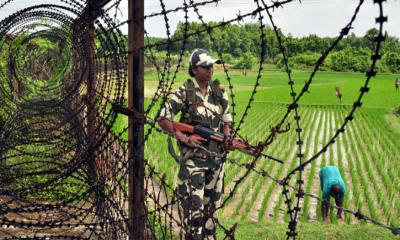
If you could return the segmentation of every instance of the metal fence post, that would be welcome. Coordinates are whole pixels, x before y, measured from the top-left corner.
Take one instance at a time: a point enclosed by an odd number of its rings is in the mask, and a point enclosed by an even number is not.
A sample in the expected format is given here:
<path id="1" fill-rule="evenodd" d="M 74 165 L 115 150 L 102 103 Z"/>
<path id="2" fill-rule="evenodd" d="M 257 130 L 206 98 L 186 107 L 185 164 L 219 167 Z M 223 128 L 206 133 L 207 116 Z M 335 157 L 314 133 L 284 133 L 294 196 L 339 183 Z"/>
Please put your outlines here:
<path id="1" fill-rule="evenodd" d="M 129 146 L 128 155 L 131 162 L 129 166 L 129 216 L 131 221 L 130 228 L 130 240 L 145 239 L 145 223 L 146 221 L 144 199 L 144 154 L 144 124 L 142 120 L 134 119 L 131 115 L 128 122 L 129 126 L 128 134 Z M 144 0 L 128 0 L 128 16 L 129 14 L 128 34 L 128 107 L 135 110 L 140 113 L 144 113 L 144 67 L 143 60 L 144 30 Z"/>

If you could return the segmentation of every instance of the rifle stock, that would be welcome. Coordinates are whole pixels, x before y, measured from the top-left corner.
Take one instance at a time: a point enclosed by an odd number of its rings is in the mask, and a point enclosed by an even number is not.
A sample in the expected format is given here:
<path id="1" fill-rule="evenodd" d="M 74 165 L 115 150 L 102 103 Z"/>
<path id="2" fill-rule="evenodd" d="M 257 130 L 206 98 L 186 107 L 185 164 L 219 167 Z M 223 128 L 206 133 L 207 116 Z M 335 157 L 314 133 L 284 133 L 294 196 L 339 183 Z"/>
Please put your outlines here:
<path id="1" fill-rule="evenodd" d="M 201 126 L 197 125 L 193 126 L 185 123 L 171 121 L 173 125 L 174 129 L 177 129 L 183 133 L 193 135 L 198 135 L 204 138 L 213 140 L 217 142 L 225 142 L 225 135 L 222 133 L 216 132 L 211 129 Z M 233 149 L 237 149 L 242 152 L 252 156 L 256 156 L 258 155 L 274 160 L 278 162 L 283 163 L 283 161 L 279 159 L 270 156 L 263 153 L 258 153 L 257 148 L 247 143 L 242 141 L 241 139 L 236 138 L 232 140 L 231 146 Z"/>

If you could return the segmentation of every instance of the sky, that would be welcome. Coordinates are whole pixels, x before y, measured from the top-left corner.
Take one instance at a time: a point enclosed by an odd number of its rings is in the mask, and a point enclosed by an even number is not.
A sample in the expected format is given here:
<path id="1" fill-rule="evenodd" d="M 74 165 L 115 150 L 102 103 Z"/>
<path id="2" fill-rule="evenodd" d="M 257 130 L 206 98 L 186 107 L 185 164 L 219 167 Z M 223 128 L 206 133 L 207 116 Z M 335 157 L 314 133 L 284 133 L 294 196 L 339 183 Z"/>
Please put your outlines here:
<path id="1" fill-rule="evenodd" d="M 302 0 L 301 3 L 297 0 L 285 5 L 281 8 L 277 9 L 272 13 L 273 19 L 278 27 L 282 29 L 285 34 L 291 33 L 295 37 L 306 36 L 310 34 L 316 34 L 323 37 L 328 36 L 330 37 L 337 36 L 342 28 L 349 22 L 359 1 L 357 0 Z M 200 13 L 206 21 L 220 21 L 235 18 L 237 13 L 245 14 L 250 12 L 257 8 L 253 0 L 222 0 L 216 7 L 215 4 L 200 7 Z M 377 4 L 373 4 L 373 0 L 366 0 L 363 5 L 355 22 L 353 32 L 358 36 L 363 36 L 368 29 L 379 26 L 375 24 L 375 19 L 379 14 L 379 9 Z M 384 14 L 388 16 L 388 22 L 384 26 L 384 30 L 388 31 L 389 34 L 400 38 L 400 0 L 388 0 L 384 5 Z M 159 36 L 161 37 L 166 35 L 165 23 L 164 18 L 160 17 L 146 21 L 146 30 L 153 36 Z M 160 12 L 159 0 L 145 0 L 145 8 L 146 14 L 156 12 Z M 177 22 L 184 20 L 183 14 L 168 14 L 170 25 L 174 31 Z M 183 0 L 164 0 L 167 9 L 183 5 Z M 197 16 L 193 11 L 189 11 L 189 16 L 191 21 L 199 21 Z M 246 21 L 256 21 L 257 19 L 248 18 Z M 266 16 L 265 23 L 269 24 L 269 20 Z M 198 0 L 194 2 L 205 1 L 203 0 Z M 270 1 L 265 1 L 269 5 Z"/>
<path id="2" fill-rule="evenodd" d="M 338 35 L 340 31 L 350 20 L 359 1 L 357 0 L 301 0 L 303 1 L 296 0 L 277 9 L 272 12 L 274 22 L 285 34 L 289 33 L 296 37 L 306 36 L 310 34 L 316 34 L 322 37 L 333 37 Z M 199 10 L 205 21 L 221 21 L 235 18 L 238 13 L 245 14 L 254 10 L 257 6 L 254 0 L 221 0 L 218 5 L 212 4 L 205 6 L 201 6 Z M 368 29 L 379 26 L 375 23 L 375 19 L 379 14 L 379 9 L 377 4 L 373 4 L 373 0 L 365 0 L 365 1 L 353 26 L 352 32 L 359 36 L 363 36 Z M 384 4 L 384 15 L 388 17 L 388 21 L 384 26 L 384 30 L 393 36 L 400 38 L 400 0 L 387 0 Z M 0 9 L 0 20 L 12 13 L 34 4 L 43 3 L 56 3 L 61 4 L 60 0 L 15 0 Z M 166 33 L 165 21 L 163 16 L 146 19 L 145 25 L 146 29 L 150 36 L 165 37 Z M 157 13 L 161 11 L 160 0 L 145 0 L 145 14 Z M 178 22 L 185 20 L 182 11 L 179 13 L 172 13 L 168 14 L 168 22 L 171 27 L 170 32 L 174 31 Z M 118 20 L 122 21 L 126 20 L 128 16 L 127 12 L 128 0 L 122 0 L 117 16 Z M 175 8 L 182 5 L 185 0 L 162 0 L 168 9 Z M 197 16 L 192 9 L 189 13 L 189 21 L 199 21 Z M 258 20 L 247 17 L 244 22 L 255 22 Z M 120 29 L 127 34 L 127 24 Z M 269 25 L 269 20 L 265 14 L 265 23 Z M 268 6 L 271 2 L 270 0 L 265 0 Z M 206 0 L 195 0 L 195 2 L 201 2 Z M 0 0 L 0 5 L 6 1 Z M 109 13 L 113 16 L 115 11 Z"/>

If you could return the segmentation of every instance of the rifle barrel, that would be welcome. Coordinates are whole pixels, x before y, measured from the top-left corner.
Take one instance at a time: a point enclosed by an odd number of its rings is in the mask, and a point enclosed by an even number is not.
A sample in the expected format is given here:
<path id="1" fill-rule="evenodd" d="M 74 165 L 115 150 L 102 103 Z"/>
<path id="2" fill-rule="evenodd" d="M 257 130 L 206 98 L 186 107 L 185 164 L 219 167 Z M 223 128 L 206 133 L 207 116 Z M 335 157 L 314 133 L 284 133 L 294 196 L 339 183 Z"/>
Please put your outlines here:
<path id="1" fill-rule="evenodd" d="M 272 160 L 276 161 L 283 164 L 284 163 L 283 160 L 281 160 L 277 158 L 273 157 L 263 153 L 260 154 L 260 155 L 266 158 L 268 158 Z"/>
<path id="2" fill-rule="evenodd" d="M 175 127 L 179 129 L 181 131 L 187 133 L 196 134 L 202 136 L 202 137 L 212 139 L 218 142 L 223 142 L 224 138 L 224 134 L 220 133 L 199 125 L 193 126 L 192 126 L 188 124 L 176 122 L 173 122 L 174 126 Z M 254 156 L 254 152 L 253 152 L 246 148 L 246 144 L 242 142 L 238 141 L 237 140 L 236 145 L 238 147 L 234 148 L 238 150 L 248 154 Z M 260 152 L 260 156 L 276 161 L 280 163 L 283 163 L 283 161 L 277 158 L 268 155 Z M 251 147 L 255 149 L 255 148 L 256 147 L 252 146 Z"/>
<path id="3" fill-rule="evenodd" d="M 284 163 L 283 160 L 281 160 L 277 158 L 270 156 L 264 153 L 260 153 L 260 156 L 276 161 L 283 164 Z M 256 155 L 252 154 L 254 153 L 246 149 L 238 149 L 238 150 L 250 155 L 254 156 Z"/>

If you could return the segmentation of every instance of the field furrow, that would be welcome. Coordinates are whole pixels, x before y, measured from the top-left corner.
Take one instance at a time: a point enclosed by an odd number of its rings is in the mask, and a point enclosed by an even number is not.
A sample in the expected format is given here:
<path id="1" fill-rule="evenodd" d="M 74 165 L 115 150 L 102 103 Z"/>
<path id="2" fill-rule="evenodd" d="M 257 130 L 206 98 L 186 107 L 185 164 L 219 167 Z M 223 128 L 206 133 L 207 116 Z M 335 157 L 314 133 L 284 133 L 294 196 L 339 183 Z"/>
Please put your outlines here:
<path id="1" fill-rule="evenodd" d="M 321 157 L 318 157 L 313 163 L 312 167 L 316 170 L 311 174 L 310 173 L 309 179 L 312 178 L 312 181 L 305 183 L 307 184 L 306 191 L 314 194 L 319 194 L 318 189 L 320 188 L 319 177 L 319 171 L 321 164 Z M 309 203 L 309 207 L 305 204 L 303 208 L 305 214 L 303 218 L 304 221 L 313 221 L 317 220 L 317 211 L 321 211 L 318 209 L 318 203 L 316 199 L 305 196 L 305 202 L 308 201 Z M 313 154 L 315 154 L 323 145 L 322 139 L 323 135 L 323 131 L 320 130 L 323 129 L 323 124 L 326 123 L 327 112 L 321 109 L 320 115 L 320 119 L 316 133 L 317 134 L 314 139 L 314 147 Z"/>
<path id="2" fill-rule="evenodd" d="M 349 167 L 348 158 L 349 156 L 347 155 L 344 143 L 344 137 L 342 133 L 338 138 L 336 143 L 337 147 L 336 146 L 337 151 L 336 153 L 338 161 L 338 167 L 346 186 L 348 190 L 344 200 L 343 207 L 351 209 L 356 209 L 356 202 L 352 200 L 354 199 L 353 191 L 349 191 L 353 188 L 353 184 Z M 337 109 L 335 113 L 336 118 L 341 124 L 345 116 L 345 113 Z M 347 213 L 344 217 L 346 223 L 357 223 L 358 221 L 357 219 L 348 214 Z"/>
<path id="3" fill-rule="evenodd" d="M 303 145 L 306 146 L 311 142 L 310 137 L 313 133 L 316 130 L 312 120 L 317 115 L 316 111 L 312 111 L 309 117 L 304 117 L 300 123 L 303 130 L 301 136 L 302 141 L 303 139 Z M 283 211 L 279 211 L 279 215 L 274 214 L 274 219 L 279 222 L 288 221 L 289 217 L 286 212 L 287 208 L 286 204 L 284 202 L 284 196 L 279 191 L 280 196 L 278 204 L 274 208 L 274 213 L 276 213 L 277 209 Z M 290 164 L 290 167 L 287 168 L 284 175 L 286 175 L 299 164 L 297 155 L 299 150 L 295 144 L 294 150 L 295 148 L 294 156 Z M 291 177 L 289 184 L 297 187 L 296 182 L 299 174 L 296 174 Z M 292 204 L 294 204 L 294 196 L 295 192 L 291 190 L 290 197 L 293 201 Z M 296 135 L 295 139 L 298 140 Z M 304 162 L 304 157 L 303 160 Z"/>
<path id="4" fill-rule="evenodd" d="M 396 225 L 400 223 L 400 166 L 398 162 L 400 140 L 396 134 L 387 131 L 387 125 L 382 117 L 376 117 L 384 111 L 373 109 L 363 109 L 356 113 L 355 120 L 346 125 L 346 131 L 338 137 L 334 143 L 322 154 L 304 169 L 302 175 L 304 191 L 321 196 L 319 173 L 321 167 L 327 165 L 334 165 L 338 167 L 348 190 L 344 200 L 344 207 L 350 209 L 359 211 L 378 220 Z M 221 217 L 241 221 L 259 222 L 266 221 L 285 222 L 289 220 L 281 186 L 272 180 L 252 171 L 238 187 L 233 196 L 220 213 Z M 300 109 L 300 123 L 302 130 L 301 137 L 303 141 L 302 145 L 303 161 L 307 160 L 319 151 L 326 144 L 341 125 L 350 110 L 349 106 L 322 105 L 324 106 L 306 105 Z M 264 152 L 284 160 L 284 164 L 280 164 L 268 159 L 259 159 L 254 169 L 265 171 L 276 179 L 281 179 L 299 164 L 297 156 L 298 152 L 296 126 L 292 114 L 289 118 L 291 128 L 288 133 L 279 134 L 272 144 L 267 147 Z M 248 117 L 240 133 L 251 143 L 255 144 L 269 134 L 270 127 L 275 125 L 285 111 L 285 105 L 269 103 L 267 108 L 261 103 L 257 103 L 252 106 L 253 111 Z M 172 173 L 176 172 L 176 163 L 171 164 L 171 160 L 161 160 L 158 153 L 167 151 L 165 146 L 161 146 L 160 141 L 166 141 L 166 137 L 160 138 L 151 137 L 147 146 L 147 155 L 152 163 L 159 169 L 164 168 Z M 321 221 L 321 202 L 313 198 L 307 197 L 300 200 L 301 211 L 298 216 L 300 221 L 308 222 Z M 246 168 L 227 162 L 225 170 L 225 196 L 229 194 L 238 179 L 246 172 Z M 227 157 L 242 164 L 251 161 L 251 157 L 238 151 L 232 151 Z M 363 222 L 351 215 L 345 214 L 345 224 L 357 224 Z M 290 178 L 290 185 L 297 187 L 298 173 Z M 176 174 L 170 174 L 167 178 L 168 183 L 175 184 L 176 180 Z M 290 190 L 292 208 L 296 202 L 295 191 Z M 336 209 L 330 215 L 331 223 L 336 224 Z M 155 148 L 159 148 L 154 151 L 148 151 Z"/>
<path id="5" fill-rule="evenodd" d="M 245 180 L 241 183 L 239 188 L 234 195 L 232 199 L 228 202 L 223 211 L 224 216 L 237 216 L 241 209 L 244 204 L 246 198 L 242 196 L 250 195 L 254 191 L 252 187 L 256 184 L 259 177 L 257 173 L 251 172 Z M 254 119 L 253 117 L 251 122 L 256 122 L 261 123 L 254 129 L 254 125 L 250 125 L 246 128 L 243 129 L 243 135 L 249 137 L 249 141 L 253 143 L 262 140 L 266 133 L 262 131 L 268 128 L 278 116 L 279 106 L 274 106 L 276 107 L 272 110 L 274 114 L 270 114 L 268 119 L 264 118 L 263 114 L 257 114 Z M 227 176 L 225 180 L 227 187 L 224 193 L 229 193 L 233 188 L 237 181 L 246 171 L 246 169 L 241 167 L 235 166 L 235 171 L 233 172 L 228 170 L 226 173 Z M 239 159 L 243 163 L 251 161 L 251 157 L 239 153 L 235 159 Z M 263 168 L 267 163 L 271 163 L 271 161 L 266 159 L 259 159 L 258 164 Z M 272 152 L 265 151 L 269 154 Z"/>

